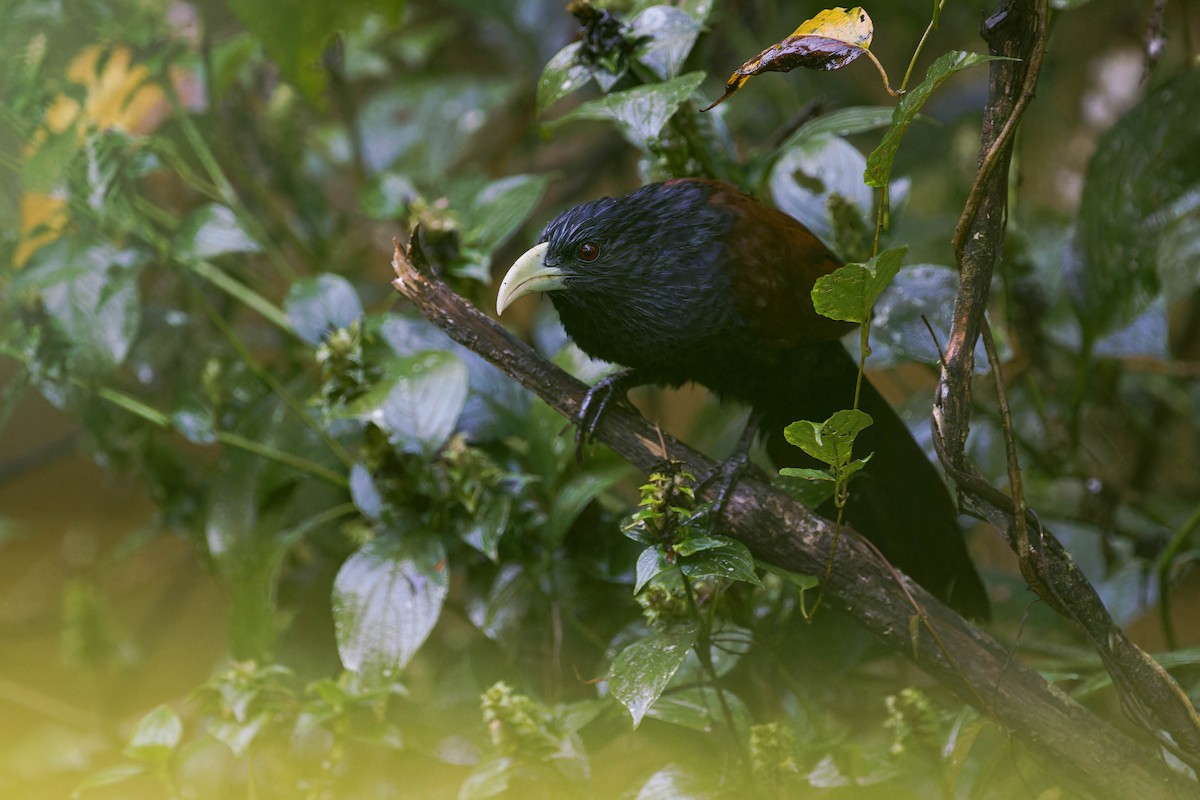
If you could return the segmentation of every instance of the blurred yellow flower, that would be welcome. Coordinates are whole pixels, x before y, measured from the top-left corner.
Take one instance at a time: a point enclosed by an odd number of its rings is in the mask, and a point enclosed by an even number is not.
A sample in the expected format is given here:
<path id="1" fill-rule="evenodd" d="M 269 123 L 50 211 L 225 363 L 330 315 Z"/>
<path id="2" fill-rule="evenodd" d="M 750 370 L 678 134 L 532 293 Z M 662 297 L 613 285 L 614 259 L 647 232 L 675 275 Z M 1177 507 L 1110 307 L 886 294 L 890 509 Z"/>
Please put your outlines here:
<path id="1" fill-rule="evenodd" d="M 131 65 L 132 54 L 127 47 L 119 47 L 109 52 L 101 71 L 97 71 L 105 51 L 99 44 L 85 48 L 73 59 L 67 70 L 67 77 L 72 82 L 86 87 L 87 91 L 81 119 L 79 103 L 70 97 L 60 96 L 46 113 L 46 126 L 51 132 L 60 133 L 81 121 L 100 128 L 112 128 L 135 134 L 144 134 L 154 129 L 165 117 L 168 111 L 165 94 L 161 87 L 150 81 L 150 71 L 143 65 Z"/>
<path id="2" fill-rule="evenodd" d="M 65 197 L 61 195 L 35 192 L 27 192 L 20 197 L 21 238 L 14 256 L 14 264 L 19 267 L 25 263 L 33 252 L 43 245 L 57 238 L 68 219 Z"/>
<path id="3" fill-rule="evenodd" d="M 136 135 L 150 133 L 165 119 L 170 110 L 164 90 L 151 80 L 151 72 L 143 65 L 133 63 L 130 48 L 120 46 L 109 50 L 99 45 L 92 45 L 81 51 L 68 65 L 67 76 L 71 82 L 86 87 L 83 103 L 64 94 L 57 97 L 46 111 L 43 128 L 30 139 L 26 152 L 27 159 L 37 152 L 49 134 L 63 134 L 75 127 L 81 140 L 89 128 L 114 129 Z M 14 256 L 14 266 L 21 267 L 33 252 L 59 235 L 67 220 L 65 193 L 28 192 L 21 197 L 21 238 Z"/>

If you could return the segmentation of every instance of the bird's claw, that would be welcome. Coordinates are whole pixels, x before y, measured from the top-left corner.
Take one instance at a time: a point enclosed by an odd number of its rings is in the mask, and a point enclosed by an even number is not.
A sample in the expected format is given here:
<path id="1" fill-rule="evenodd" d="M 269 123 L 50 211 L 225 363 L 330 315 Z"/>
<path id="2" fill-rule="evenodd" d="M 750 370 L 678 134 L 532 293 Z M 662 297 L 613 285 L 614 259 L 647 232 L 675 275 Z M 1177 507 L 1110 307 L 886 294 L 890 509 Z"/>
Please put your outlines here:
<path id="1" fill-rule="evenodd" d="M 715 465 L 699 479 L 696 485 L 696 491 L 703 491 L 719 477 L 720 481 L 715 498 L 710 508 L 709 514 L 710 526 L 715 526 L 722 520 L 730 497 L 738 481 L 754 468 L 749 459 L 749 452 L 755 436 L 762 422 L 762 415 L 754 410 L 749 417 L 732 454 L 725 460 Z"/>
<path id="2" fill-rule="evenodd" d="M 695 487 L 697 492 L 701 492 L 718 480 L 716 496 L 709 509 L 710 526 L 716 526 L 722 520 L 730 498 L 738 482 L 748 473 L 754 470 L 746 452 L 740 451 L 714 466 L 698 479 Z"/>
<path id="3" fill-rule="evenodd" d="M 614 399 L 623 399 L 626 392 L 639 382 L 631 369 L 611 374 L 596 382 L 587 392 L 575 420 L 576 424 L 575 442 L 576 446 L 576 462 L 581 464 L 586 444 L 594 438 L 594 433 L 603 414 Z"/>

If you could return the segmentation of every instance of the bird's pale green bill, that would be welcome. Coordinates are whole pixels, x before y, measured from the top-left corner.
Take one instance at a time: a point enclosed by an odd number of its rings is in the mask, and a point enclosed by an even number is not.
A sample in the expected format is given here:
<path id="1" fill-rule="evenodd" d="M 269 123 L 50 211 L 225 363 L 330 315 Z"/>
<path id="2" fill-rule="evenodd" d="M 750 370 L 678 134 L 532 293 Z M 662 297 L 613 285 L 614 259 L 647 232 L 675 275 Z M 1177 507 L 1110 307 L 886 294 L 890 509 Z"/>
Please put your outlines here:
<path id="1" fill-rule="evenodd" d="M 514 300 L 529 294 L 564 289 L 562 269 L 545 265 L 543 260 L 550 244 L 543 242 L 530 249 L 513 264 L 501 282 L 497 299 L 497 311 L 500 315 Z"/>

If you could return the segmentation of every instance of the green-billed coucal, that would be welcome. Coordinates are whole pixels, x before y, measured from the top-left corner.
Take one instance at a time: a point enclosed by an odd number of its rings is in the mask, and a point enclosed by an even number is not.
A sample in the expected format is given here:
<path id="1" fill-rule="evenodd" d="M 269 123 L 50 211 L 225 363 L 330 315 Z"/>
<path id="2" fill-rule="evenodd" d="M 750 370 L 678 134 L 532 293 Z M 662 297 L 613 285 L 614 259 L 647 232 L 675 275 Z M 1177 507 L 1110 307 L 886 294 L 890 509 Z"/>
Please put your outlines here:
<path id="1" fill-rule="evenodd" d="M 628 195 L 585 203 L 561 214 L 545 227 L 539 244 L 522 256 L 503 279 L 498 298 L 499 311 L 524 294 L 548 291 L 566 331 L 586 354 L 629 368 L 605 388 L 619 394 L 636 385 L 701 383 L 719 396 L 749 403 L 777 466 L 812 465 L 807 456 L 784 440 L 783 429 L 798 418 L 820 421 L 853 404 L 857 365 L 837 339 L 852 327 L 816 314 L 810 296 L 815 279 L 838 268 L 842 262 L 799 222 L 730 185 L 710 180 L 683 179 L 646 186 Z M 869 383 L 864 381 L 859 406 L 875 420 L 856 440 L 855 454 L 875 453 L 863 473 L 852 482 L 846 518 L 896 565 L 936 595 L 970 616 L 987 618 L 989 605 L 984 588 L 967 553 L 954 506 L 941 478 L 895 412 Z"/>

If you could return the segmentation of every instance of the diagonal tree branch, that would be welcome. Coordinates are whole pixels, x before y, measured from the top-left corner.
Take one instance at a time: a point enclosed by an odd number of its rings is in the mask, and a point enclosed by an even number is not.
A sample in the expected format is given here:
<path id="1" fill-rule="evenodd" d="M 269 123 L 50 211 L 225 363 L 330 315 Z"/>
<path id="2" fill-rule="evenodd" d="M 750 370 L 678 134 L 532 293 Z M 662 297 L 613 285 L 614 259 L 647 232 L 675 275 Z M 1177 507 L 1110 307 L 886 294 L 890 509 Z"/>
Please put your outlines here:
<path id="1" fill-rule="evenodd" d="M 828 600 L 848 613 L 888 647 L 914 660 L 920 667 L 1028 745 L 1033 756 L 1101 794 L 1142 798 L 1191 797 L 1200 787 L 1169 769 L 1154 749 L 1117 730 L 1049 685 L 1035 672 L 1017 663 L 1000 644 L 970 624 L 907 578 L 898 586 L 893 572 L 860 537 L 844 528 L 826 591 Z M 427 318 L 460 343 L 480 355 L 571 420 L 576 416 L 587 387 L 539 355 L 430 274 L 418 249 L 395 247 L 393 286 Z M 738 483 L 724 516 L 732 535 L 747 545 L 756 558 L 795 572 L 818 575 L 825 568 L 835 532 L 832 524 L 759 480 L 748 478 Z M 647 472 L 663 462 L 659 433 L 635 412 L 617 405 L 606 411 L 595 436 L 640 469 Z M 668 437 L 666 458 L 686 463 L 695 474 L 703 474 L 713 463 L 701 454 Z M 914 625 L 912 598 L 921 605 L 920 625 Z"/>

